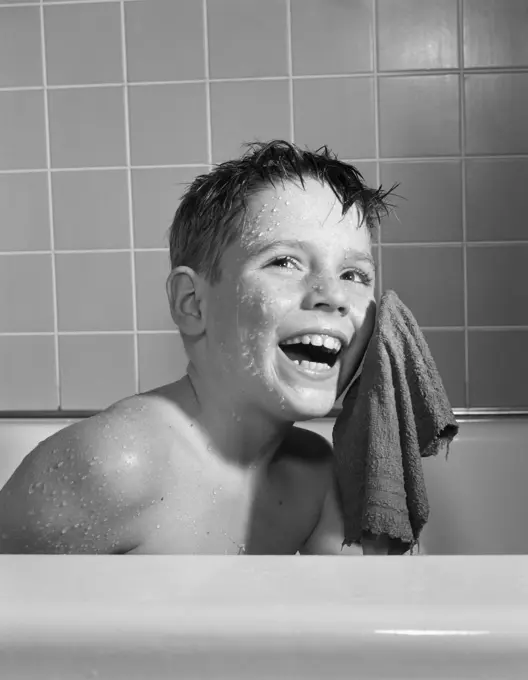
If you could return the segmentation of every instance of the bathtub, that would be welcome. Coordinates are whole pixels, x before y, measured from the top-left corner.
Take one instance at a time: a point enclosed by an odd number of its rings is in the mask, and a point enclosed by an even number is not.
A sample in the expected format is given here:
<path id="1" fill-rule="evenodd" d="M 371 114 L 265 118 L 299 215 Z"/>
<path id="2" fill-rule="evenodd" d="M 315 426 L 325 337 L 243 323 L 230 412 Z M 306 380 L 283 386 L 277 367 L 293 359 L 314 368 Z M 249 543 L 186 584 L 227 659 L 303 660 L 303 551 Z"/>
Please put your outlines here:
<path id="1" fill-rule="evenodd" d="M 460 419 L 460 432 L 452 444 L 448 460 L 442 455 L 422 460 L 431 510 L 430 519 L 422 534 L 420 544 L 426 554 L 447 555 L 528 554 L 528 416 L 501 416 Z M 49 419 L 35 420 L 0 420 L 0 489 L 25 455 L 44 439 L 74 421 Z M 322 419 L 303 424 L 307 428 L 318 432 L 330 440 L 334 420 Z"/>
<path id="2" fill-rule="evenodd" d="M 280 679 L 443 680 L 454 677 L 458 680 L 525 680 L 528 676 L 528 556 L 499 553 L 523 553 L 527 544 L 525 485 L 528 421 L 520 419 L 464 421 L 447 463 L 443 457 L 424 461 L 432 515 L 423 538 L 428 555 L 415 557 L 142 556 L 92 556 L 0 555 L 0 677 L 9 680 L 135 680 Z M 63 421 L 0 421 L 0 484 L 4 483 L 21 459 L 37 443 L 68 423 Z M 319 421 L 307 426 L 330 437 L 332 421 Z"/>

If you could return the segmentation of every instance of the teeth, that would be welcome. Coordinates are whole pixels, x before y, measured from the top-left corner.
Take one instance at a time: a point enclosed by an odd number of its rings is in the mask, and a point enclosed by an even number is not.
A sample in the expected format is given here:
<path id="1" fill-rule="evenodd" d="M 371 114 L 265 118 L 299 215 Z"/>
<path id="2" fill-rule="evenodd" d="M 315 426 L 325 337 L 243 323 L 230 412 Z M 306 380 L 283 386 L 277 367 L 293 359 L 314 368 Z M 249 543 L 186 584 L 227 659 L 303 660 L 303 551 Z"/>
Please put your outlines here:
<path id="1" fill-rule="evenodd" d="M 342 344 L 337 338 L 321 334 L 306 334 L 301 336 L 297 336 L 287 340 L 282 344 L 310 344 L 316 346 L 322 346 L 336 353 L 340 351 Z"/>
<path id="2" fill-rule="evenodd" d="M 311 362 L 304 360 L 300 361 L 295 359 L 294 362 L 303 368 L 313 371 L 324 371 L 332 369 L 328 364 L 321 363 L 317 362 Z"/>

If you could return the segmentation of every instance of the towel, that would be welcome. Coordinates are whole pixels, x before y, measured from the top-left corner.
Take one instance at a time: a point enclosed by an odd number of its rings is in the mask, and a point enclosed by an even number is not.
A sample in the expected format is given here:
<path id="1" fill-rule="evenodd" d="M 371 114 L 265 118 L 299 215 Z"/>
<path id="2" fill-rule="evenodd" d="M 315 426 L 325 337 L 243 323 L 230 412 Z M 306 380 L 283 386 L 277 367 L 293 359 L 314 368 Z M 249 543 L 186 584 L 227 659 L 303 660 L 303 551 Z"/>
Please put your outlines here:
<path id="1" fill-rule="evenodd" d="M 422 467 L 421 458 L 437 454 L 441 448 L 447 447 L 458 431 L 458 426 L 430 351 L 416 320 L 394 291 L 386 291 L 381 298 L 374 329 L 364 357 L 360 376 L 348 390 L 333 429 L 333 439 L 337 482 L 344 518 L 344 545 L 359 544 L 366 535 L 385 535 L 393 539 L 391 552 L 403 553 L 414 547 L 429 516 L 429 507 Z"/>

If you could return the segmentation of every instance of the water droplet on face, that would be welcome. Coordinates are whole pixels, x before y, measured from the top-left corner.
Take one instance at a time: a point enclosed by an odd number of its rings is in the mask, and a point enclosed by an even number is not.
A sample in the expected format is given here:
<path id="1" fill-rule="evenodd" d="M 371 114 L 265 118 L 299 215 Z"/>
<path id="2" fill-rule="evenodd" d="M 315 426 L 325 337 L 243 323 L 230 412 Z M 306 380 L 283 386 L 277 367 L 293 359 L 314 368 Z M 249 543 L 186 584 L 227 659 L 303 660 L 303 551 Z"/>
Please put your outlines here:
<path id="1" fill-rule="evenodd" d="M 160 529 L 161 527 L 161 525 L 157 524 L 156 527 L 156 529 Z"/>
<path id="2" fill-rule="evenodd" d="M 60 533 L 62 534 L 60 535 L 63 535 L 67 533 L 68 529 L 69 528 L 63 528 Z"/>

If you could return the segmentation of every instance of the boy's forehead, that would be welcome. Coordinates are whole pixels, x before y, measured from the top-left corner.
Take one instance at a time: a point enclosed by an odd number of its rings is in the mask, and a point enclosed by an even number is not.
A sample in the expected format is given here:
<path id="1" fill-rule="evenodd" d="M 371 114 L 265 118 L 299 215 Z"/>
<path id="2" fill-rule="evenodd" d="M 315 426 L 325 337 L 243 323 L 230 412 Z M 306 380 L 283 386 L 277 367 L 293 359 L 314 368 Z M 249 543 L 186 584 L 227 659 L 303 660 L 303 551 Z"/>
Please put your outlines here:
<path id="1" fill-rule="evenodd" d="M 249 198 L 247 205 L 246 224 L 250 227 L 258 228 L 261 222 L 278 226 L 301 222 L 329 223 L 346 222 L 358 226 L 359 213 L 355 205 L 343 217 L 342 213 L 342 204 L 333 191 L 331 187 L 313 178 L 304 178 L 304 187 L 297 181 L 286 180 L 282 183 L 279 179 L 275 185 L 267 185 L 262 187 Z"/>

